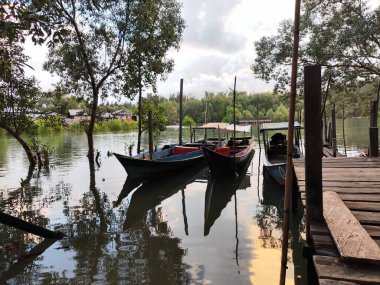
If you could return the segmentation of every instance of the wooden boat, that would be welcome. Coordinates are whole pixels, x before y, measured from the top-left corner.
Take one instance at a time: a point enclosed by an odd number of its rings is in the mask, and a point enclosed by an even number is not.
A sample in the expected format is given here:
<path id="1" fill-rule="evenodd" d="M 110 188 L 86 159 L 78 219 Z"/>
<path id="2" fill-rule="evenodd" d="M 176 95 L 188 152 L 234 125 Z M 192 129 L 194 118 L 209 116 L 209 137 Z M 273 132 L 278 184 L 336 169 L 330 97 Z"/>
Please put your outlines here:
<path id="1" fill-rule="evenodd" d="M 200 144 L 193 143 L 188 145 L 183 145 L 165 146 L 162 150 L 152 153 L 152 158 L 148 152 L 147 152 L 130 157 L 116 153 L 113 153 L 125 169 L 130 179 L 135 180 L 146 180 L 155 178 L 164 175 L 172 174 L 178 170 L 189 167 L 204 160 L 203 152 Z M 207 147 L 214 148 L 213 144 Z"/>
<path id="2" fill-rule="evenodd" d="M 204 224 L 204 236 L 208 235 L 212 226 L 221 214 L 223 210 L 231 200 L 231 199 L 235 194 L 237 190 L 242 189 L 247 189 L 250 185 L 250 177 L 246 174 L 249 164 L 246 164 L 244 168 L 237 172 L 237 176 L 232 179 L 228 176 L 212 175 L 211 174 L 209 178 L 205 195 L 205 201 Z M 253 155 L 251 152 L 251 159 Z"/>
<path id="3" fill-rule="evenodd" d="M 206 160 L 209 166 L 210 172 L 214 175 L 233 174 L 246 166 L 250 162 L 255 151 L 254 148 L 254 141 L 252 137 L 248 137 L 244 138 L 237 138 L 234 140 L 229 140 L 227 145 L 210 149 L 209 147 L 205 146 L 202 147 Z"/>
<path id="4" fill-rule="evenodd" d="M 260 128 L 260 132 L 263 138 L 265 157 L 264 155 L 263 167 L 264 171 L 268 172 L 269 174 L 278 184 L 283 185 L 285 184 L 286 165 L 287 153 L 287 144 L 286 135 L 281 133 L 288 130 L 288 122 L 279 122 L 277 123 L 264 123 Z M 294 147 L 293 158 L 298 158 L 301 156 L 300 147 L 300 138 L 301 136 L 300 132 L 302 128 L 298 121 L 294 122 L 295 136 L 295 140 Z"/>

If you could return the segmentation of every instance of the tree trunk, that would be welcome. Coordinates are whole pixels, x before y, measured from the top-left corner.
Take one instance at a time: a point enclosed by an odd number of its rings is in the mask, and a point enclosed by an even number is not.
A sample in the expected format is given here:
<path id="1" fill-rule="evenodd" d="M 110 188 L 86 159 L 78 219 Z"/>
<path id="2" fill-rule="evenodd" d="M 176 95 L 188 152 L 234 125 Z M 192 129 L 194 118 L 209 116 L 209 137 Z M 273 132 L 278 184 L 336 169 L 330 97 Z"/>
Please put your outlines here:
<path id="1" fill-rule="evenodd" d="M 138 134 L 137 151 L 138 155 L 141 151 L 141 143 L 142 125 L 141 119 L 142 115 L 142 83 L 141 68 L 141 64 L 140 62 L 139 69 L 139 85 L 138 110 Z"/>
<path id="2" fill-rule="evenodd" d="M 3 125 L 0 126 L 0 127 L 7 131 L 10 135 L 11 135 L 20 143 L 24 150 L 27 156 L 31 167 L 35 168 L 34 167 L 36 164 L 36 159 L 34 156 L 32 151 L 27 143 L 19 134 L 8 127 Z"/>
<path id="3" fill-rule="evenodd" d="M 86 132 L 88 143 L 88 158 L 90 162 L 90 163 L 94 163 L 95 160 L 94 149 L 93 133 L 96 116 L 96 113 L 98 105 L 98 100 L 99 92 L 96 88 L 93 91 L 93 100 L 91 108 L 90 120 L 87 130 L 86 128 Z"/>

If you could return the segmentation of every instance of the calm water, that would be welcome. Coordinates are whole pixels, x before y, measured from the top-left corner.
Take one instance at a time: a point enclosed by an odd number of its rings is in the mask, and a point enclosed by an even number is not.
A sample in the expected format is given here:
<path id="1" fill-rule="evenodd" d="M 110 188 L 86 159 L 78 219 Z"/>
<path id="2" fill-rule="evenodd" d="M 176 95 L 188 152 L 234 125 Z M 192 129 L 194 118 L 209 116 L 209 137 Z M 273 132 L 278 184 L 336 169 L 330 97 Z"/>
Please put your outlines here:
<path id="1" fill-rule="evenodd" d="M 207 168 L 201 165 L 184 173 L 174 173 L 174 178 L 141 185 L 130 183 L 124 170 L 115 157 L 106 155 L 108 151 L 126 153 L 126 147 L 137 140 L 137 133 L 115 134 L 100 134 L 95 136 L 95 146 L 101 153 L 101 164 L 91 177 L 86 155 L 87 143 L 85 134 L 69 134 L 42 135 L 41 140 L 54 148 L 55 152 L 49 169 L 34 171 L 29 184 L 24 182 L 29 174 L 26 156 L 17 142 L 7 136 L 0 137 L 0 210 L 46 227 L 65 232 L 68 237 L 60 241 L 49 242 L 30 234 L 26 234 L 6 226 L 0 225 L 0 284 L 225 284 L 278 284 L 280 266 L 282 213 L 281 206 L 283 202 L 282 189 L 263 177 L 260 163 L 262 154 L 258 149 L 245 175 L 240 176 L 237 184 L 232 184 L 228 181 L 216 181 L 210 178 Z M 287 284 L 311 284 L 306 273 L 307 260 L 302 257 L 303 222 L 301 212 L 292 218 L 291 228 Z M 368 125 L 354 120 L 347 129 L 347 144 L 352 152 L 367 145 L 363 138 Z M 177 140 L 177 130 L 169 129 L 155 142 L 159 145 Z M 31 250 L 42 254 L 24 255 Z"/>

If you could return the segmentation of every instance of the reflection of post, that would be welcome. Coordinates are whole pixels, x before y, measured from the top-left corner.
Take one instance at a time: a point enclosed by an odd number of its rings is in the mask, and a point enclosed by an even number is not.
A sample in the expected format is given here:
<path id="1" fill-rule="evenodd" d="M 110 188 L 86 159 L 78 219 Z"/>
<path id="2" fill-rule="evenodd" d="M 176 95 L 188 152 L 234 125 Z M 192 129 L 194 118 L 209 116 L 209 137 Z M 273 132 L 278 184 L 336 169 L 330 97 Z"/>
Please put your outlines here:
<path id="1" fill-rule="evenodd" d="M 186 212 L 185 195 L 184 189 L 181 189 L 182 195 L 182 206 L 184 222 L 185 230 L 185 234 L 188 236 L 189 235 L 188 230 L 188 225 Z"/>
<path id="2" fill-rule="evenodd" d="M 0 283 L 2 284 L 6 284 L 6 281 L 12 278 L 13 278 L 19 274 L 29 265 L 37 258 L 48 248 L 57 241 L 55 240 L 57 239 L 45 239 L 40 243 L 38 244 L 34 247 L 27 253 L 15 263 L 10 266 L 7 270 L 0 275 Z"/>
<path id="3" fill-rule="evenodd" d="M 238 235 L 238 229 L 237 212 L 237 202 L 236 191 L 234 195 L 235 203 L 235 234 L 236 242 L 235 255 L 236 263 L 238 267 L 238 274 L 240 274 L 239 262 L 238 249 L 239 242 Z"/>

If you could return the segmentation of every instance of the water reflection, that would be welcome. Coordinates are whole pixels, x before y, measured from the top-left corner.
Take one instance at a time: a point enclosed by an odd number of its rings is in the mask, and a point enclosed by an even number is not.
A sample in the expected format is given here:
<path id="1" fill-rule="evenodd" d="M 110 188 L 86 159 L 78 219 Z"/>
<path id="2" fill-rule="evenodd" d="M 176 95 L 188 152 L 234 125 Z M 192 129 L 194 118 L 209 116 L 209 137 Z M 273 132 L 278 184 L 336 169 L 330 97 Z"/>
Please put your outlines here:
<path id="1" fill-rule="evenodd" d="M 196 180 L 204 177 L 208 171 L 204 162 L 203 162 L 190 169 L 183 170 L 169 179 L 155 180 L 143 182 L 140 186 L 138 182 L 133 182 L 127 178 L 122 190 L 114 206 L 118 206 L 123 199 L 136 188 L 136 185 L 139 186 L 132 195 L 129 206 L 127 210 L 123 229 L 129 229 L 135 222 L 144 217 L 148 210 L 153 209 L 163 201 L 181 190 L 182 190 L 183 200 L 183 209 L 185 209 L 185 205 L 184 190 L 188 184 L 192 183 Z M 183 211 L 184 221 L 187 220 L 185 211 Z"/>
<path id="2" fill-rule="evenodd" d="M 237 190 L 241 189 L 245 189 L 250 187 L 250 176 L 246 173 L 247 167 L 244 170 L 238 173 L 236 178 L 227 177 L 223 176 L 221 177 L 210 175 L 208 182 L 206 191 L 205 195 L 204 228 L 204 234 L 206 237 L 209 233 L 212 226 L 223 210 L 231 200 L 232 196 L 234 196 Z"/>

